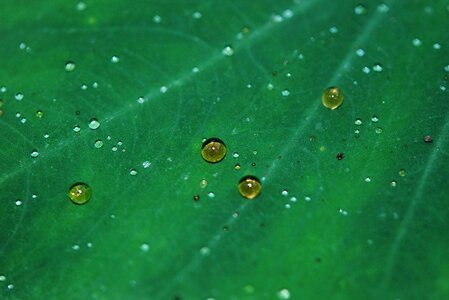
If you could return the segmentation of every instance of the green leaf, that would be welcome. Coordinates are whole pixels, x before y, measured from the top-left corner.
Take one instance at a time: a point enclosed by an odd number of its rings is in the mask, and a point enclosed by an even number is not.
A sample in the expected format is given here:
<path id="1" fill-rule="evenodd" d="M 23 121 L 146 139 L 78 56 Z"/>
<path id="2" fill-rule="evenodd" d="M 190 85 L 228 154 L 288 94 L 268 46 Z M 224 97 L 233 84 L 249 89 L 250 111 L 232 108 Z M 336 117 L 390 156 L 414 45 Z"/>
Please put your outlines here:
<path id="1" fill-rule="evenodd" d="M 130 1 L 118 0 L 77 2 L 59 0 L 3 1 L 1 11 L 0 86 L 1 110 L 0 299 L 426 299 L 449 299 L 449 295 L 448 154 L 449 119 L 448 82 L 449 13 L 446 1 L 361 1 L 302 0 L 250 1 Z M 203 138 L 218 137 L 226 143 L 228 154 L 222 162 L 210 165 L 200 157 Z M 237 184 L 244 175 L 258 176 L 264 188 L 259 198 L 245 201 L 237 192 Z M 321 105 L 321 94 L 329 86 L 338 86 L 344 93 L 344 105 L 333 111 Z M 92 187 L 92 198 L 84 205 L 74 205 L 67 196 L 70 187 L 80 181 Z M 88 128 L 92 117 L 100 122 L 99 129 Z M 429 134 L 432 144 L 422 140 Z"/>

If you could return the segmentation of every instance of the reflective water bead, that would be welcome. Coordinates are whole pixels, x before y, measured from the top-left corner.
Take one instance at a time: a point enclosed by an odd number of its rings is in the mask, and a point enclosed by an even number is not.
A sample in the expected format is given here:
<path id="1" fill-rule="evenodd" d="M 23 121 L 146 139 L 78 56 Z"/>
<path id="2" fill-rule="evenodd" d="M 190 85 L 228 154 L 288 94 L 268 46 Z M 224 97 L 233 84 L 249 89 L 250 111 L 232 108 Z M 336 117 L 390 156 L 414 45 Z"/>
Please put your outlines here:
<path id="1" fill-rule="evenodd" d="M 201 154 L 204 160 L 211 163 L 215 163 L 219 162 L 224 159 L 225 156 L 227 151 L 226 146 L 223 141 L 217 138 L 210 138 L 205 141 L 204 142 L 202 146 Z"/>
<path id="2" fill-rule="evenodd" d="M 68 61 L 67 63 L 66 61 L 65 67 L 65 71 L 70 72 L 74 71 L 76 67 L 75 63 L 72 61 Z"/>
<path id="3" fill-rule="evenodd" d="M 222 53 L 223 55 L 228 56 L 232 56 L 234 53 L 234 51 L 232 47 L 228 45 L 228 47 L 227 45 L 224 49 L 223 47 Z"/>
<path id="4" fill-rule="evenodd" d="M 91 118 L 89 122 L 89 125 L 88 125 L 90 129 L 94 130 L 100 127 L 100 122 L 95 118 Z"/>
<path id="5" fill-rule="evenodd" d="M 254 176 L 246 176 L 240 179 L 238 186 L 238 190 L 242 197 L 246 198 L 247 199 L 253 199 L 257 197 L 261 192 L 262 188 L 262 186 L 258 178 Z"/>
<path id="6" fill-rule="evenodd" d="M 322 104 L 327 108 L 333 110 L 338 108 L 338 107 L 342 105 L 344 97 L 342 92 L 340 88 L 336 87 L 328 87 L 330 88 L 325 89 L 322 96 Z"/>
<path id="7" fill-rule="evenodd" d="M 68 195 L 71 201 L 76 204 L 84 204 L 88 201 L 89 201 L 92 195 L 92 190 L 90 186 L 84 183 L 74 183 L 70 188 L 68 192 Z"/>

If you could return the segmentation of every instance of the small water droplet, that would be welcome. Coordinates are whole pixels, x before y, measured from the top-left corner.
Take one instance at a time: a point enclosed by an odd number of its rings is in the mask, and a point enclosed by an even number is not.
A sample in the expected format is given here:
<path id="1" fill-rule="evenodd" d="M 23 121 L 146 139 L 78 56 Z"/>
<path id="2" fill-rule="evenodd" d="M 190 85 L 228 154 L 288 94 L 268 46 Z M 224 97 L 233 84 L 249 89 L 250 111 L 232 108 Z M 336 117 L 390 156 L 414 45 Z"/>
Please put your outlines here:
<path id="1" fill-rule="evenodd" d="M 311 201 L 311 197 L 307 196 L 306 197 L 305 195 L 304 200 L 308 202 Z"/>
<path id="2" fill-rule="evenodd" d="M 372 116 L 371 120 L 373 121 L 371 122 L 377 123 L 379 120 L 380 119 L 376 116 Z"/>
<path id="3" fill-rule="evenodd" d="M 42 118 L 44 115 L 43 111 L 39 110 L 38 110 L 35 115 L 37 116 L 35 117 Z"/>
<path id="4" fill-rule="evenodd" d="M 358 126 L 362 125 L 362 120 L 359 118 L 357 118 L 354 123 L 354 124 Z"/>
<path id="5" fill-rule="evenodd" d="M 11 290 L 14 288 L 14 285 L 12 284 L 8 284 L 7 287 L 10 291 Z"/>
<path id="6" fill-rule="evenodd" d="M 150 167 L 151 166 L 151 162 L 147 161 L 144 161 L 142 164 L 143 168 L 145 168 L 145 169 Z"/>
<path id="7" fill-rule="evenodd" d="M 234 51 L 232 47 L 228 45 L 228 47 L 227 45 L 224 49 L 223 47 L 222 53 L 223 55 L 228 56 L 232 56 L 234 53 Z"/>
<path id="8" fill-rule="evenodd" d="M 366 66 L 362 69 L 363 73 L 368 74 L 371 72 L 370 68 Z"/>
<path id="9" fill-rule="evenodd" d="M 380 65 L 382 64 L 376 63 L 373 67 L 372 69 L 374 70 L 372 71 L 379 72 L 383 71 L 383 67 Z"/>
<path id="10" fill-rule="evenodd" d="M 49 138 L 49 134 L 47 132 L 46 135 L 45 133 L 43 137 L 46 139 L 47 139 Z"/>
<path id="11" fill-rule="evenodd" d="M 292 202 L 297 202 L 297 198 L 295 197 L 291 197 L 290 200 Z"/>
<path id="12" fill-rule="evenodd" d="M 96 140 L 94 144 L 95 148 L 99 149 L 100 148 L 104 145 L 103 141 L 101 139 L 97 139 L 99 140 Z"/>
<path id="13" fill-rule="evenodd" d="M 81 2 L 78 2 L 76 6 L 76 10 L 81 11 L 82 11 L 86 9 L 86 5 L 85 2 L 79 1 Z"/>
<path id="14" fill-rule="evenodd" d="M 192 15 L 193 18 L 195 19 L 199 19 L 203 16 L 202 15 L 199 11 L 195 11 Z"/>
<path id="15" fill-rule="evenodd" d="M 76 204 L 84 204 L 88 201 L 89 201 L 92 195 L 92 190 L 90 186 L 84 183 L 75 183 L 69 188 L 68 195 L 71 201 Z"/>
<path id="16" fill-rule="evenodd" d="M 225 158 L 226 154 L 227 151 L 226 146 L 223 141 L 217 138 L 209 138 L 203 142 L 201 153 L 202 156 L 205 161 L 212 163 L 216 163 L 221 161 Z"/>
<path id="17" fill-rule="evenodd" d="M 285 9 L 282 13 L 282 16 L 285 18 L 292 18 L 294 14 L 292 10 L 288 9 L 286 11 Z"/>
<path id="18" fill-rule="evenodd" d="M 24 94 L 20 92 L 19 92 L 15 94 L 15 98 L 18 102 L 19 101 L 23 100 L 24 96 Z"/>
<path id="19" fill-rule="evenodd" d="M 398 173 L 401 177 L 405 177 L 406 175 L 406 170 L 404 169 L 400 169 Z"/>
<path id="20" fill-rule="evenodd" d="M 75 133 L 79 133 L 81 129 L 79 125 L 75 125 L 73 129 L 73 130 Z"/>
<path id="21" fill-rule="evenodd" d="M 366 13 L 366 11 L 367 11 L 365 6 L 361 4 L 360 4 L 358 5 L 354 8 L 354 11 L 356 15 L 361 15 Z"/>
<path id="22" fill-rule="evenodd" d="M 284 196 L 288 196 L 288 190 L 285 189 L 280 193 Z"/>
<path id="23" fill-rule="evenodd" d="M 371 182 L 371 178 L 370 177 L 366 177 L 364 181 L 368 183 Z"/>
<path id="24" fill-rule="evenodd" d="M 279 299 L 290 299 L 291 295 L 289 290 L 284 288 L 279 291 L 278 291 L 277 295 Z"/>
<path id="25" fill-rule="evenodd" d="M 208 195 L 208 197 L 212 199 L 213 198 L 215 198 L 215 194 L 213 192 L 209 192 Z"/>
<path id="26" fill-rule="evenodd" d="M 390 183 L 391 188 L 392 187 L 396 187 L 397 186 L 397 182 L 394 180 L 393 179 Z"/>
<path id="27" fill-rule="evenodd" d="M 257 177 L 251 176 L 246 176 L 240 179 L 238 186 L 238 190 L 242 197 L 246 198 L 247 199 L 253 199 L 257 197 L 261 192 L 262 188 L 260 181 Z"/>
<path id="28" fill-rule="evenodd" d="M 114 55 L 114 56 L 111 57 L 111 63 L 117 63 L 121 60 L 120 59 L 119 57 Z"/>
<path id="29" fill-rule="evenodd" d="M 72 61 L 68 61 L 67 63 L 66 61 L 65 67 L 65 71 L 70 72 L 74 71 L 76 67 L 76 64 Z"/>
<path id="30" fill-rule="evenodd" d="M 19 199 L 18 198 L 15 202 L 16 206 L 18 206 L 22 205 L 22 201 Z"/>
<path id="31" fill-rule="evenodd" d="M 325 89 L 322 95 L 322 103 L 325 107 L 329 109 L 334 110 L 341 106 L 343 102 L 344 97 L 342 92 L 340 88 L 336 87 L 330 87 L 326 89 Z"/>
<path id="32" fill-rule="evenodd" d="M 72 249 L 76 251 L 78 251 L 80 248 L 80 246 L 76 244 L 72 246 Z"/>
<path id="33" fill-rule="evenodd" d="M 433 46 L 433 48 L 437 50 L 441 49 L 441 44 L 438 43 L 434 43 Z"/>
<path id="34" fill-rule="evenodd" d="M 143 98 L 142 96 L 137 99 L 137 103 L 142 104 L 145 102 L 144 96 Z"/>
<path id="35" fill-rule="evenodd" d="M 140 250 L 143 252 L 148 252 L 150 248 L 150 246 L 148 244 L 144 243 L 142 245 L 141 243 Z"/>
<path id="36" fill-rule="evenodd" d="M 0 275 L 0 280 L 1 282 L 6 281 L 6 276 L 4 275 Z"/>
<path id="37" fill-rule="evenodd" d="M 348 214 L 348 211 L 340 208 L 339 211 L 339 213 L 345 216 L 349 215 Z"/>
<path id="38" fill-rule="evenodd" d="M 281 92 L 282 96 L 286 97 L 290 95 L 290 91 L 287 89 L 285 89 Z"/>
<path id="39" fill-rule="evenodd" d="M 156 23 L 160 23 L 162 19 L 159 15 L 155 15 L 153 18 L 153 22 Z"/>
<path id="40" fill-rule="evenodd" d="M 267 85 L 267 89 L 271 91 L 272 89 L 273 91 L 274 85 L 272 83 L 268 83 Z"/>
<path id="41" fill-rule="evenodd" d="M 200 254 L 204 256 L 206 256 L 210 254 L 210 248 L 206 247 L 202 247 L 200 250 Z"/>
<path id="42" fill-rule="evenodd" d="M 100 122 L 95 118 L 91 118 L 88 125 L 90 129 L 94 130 L 100 127 Z"/>
<path id="43" fill-rule="evenodd" d="M 241 168 L 240 164 L 235 164 L 234 169 L 236 170 L 240 170 Z"/>
<path id="44" fill-rule="evenodd" d="M 117 146 L 114 146 L 110 149 L 114 152 L 116 152 L 118 150 Z"/>
<path id="45" fill-rule="evenodd" d="M 131 169 L 130 171 L 130 175 L 132 176 L 136 176 L 138 173 L 135 169 Z"/>
<path id="46" fill-rule="evenodd" d="M 382 3 L 378 5 L 377 8 L 379 12 L 385 13 L 389 11 L 389 6 L 387 4 L 383 3 Z"/>
<path id="47" fill-rule="evenodd" d="M 208 181 L 204 179 L 203 178 L 200 182 L 200 188 L 205 189 L 203 188 L 207 187 L 208 183 Z"/>
<path id="48" fill-rule="evenodd" d="M 39 152 L 38 151 L 34 149 L 33 151 L 32 149 L 31 156 L 31 157 L 35 158 L 39 156 Z"/>
<path id="49" fill-rule="evenodd" d="M 365 55 L 365 51 L 361 48 L 360 48 L 356 50 L 356 55 L 360 57 L 364 56 Z"/>
<path id="50" fill-rule="evenodd" d="M 338 33 L 338 28 L 334 26 L 330 28 L 329 31 L 329 32 L 333 34 Z"/>
<path id="51" fill-rule="evenodd" d="M 239 157 L 239 153 L 238 152 L 234 152 L 233 155 L 234 158 L 238 158 Z"/>
<path id="52" fill-rule="evenodd" d="M 22 117 L 20 121 L 22 124 L 26 123 L 27 119 L 24 117 Z"/>
<path id="53" fill-rule="evenodd" d="M 426 143 L 432 143 L 433 141 L 433 140 L 432 136 L 428 135 L 426 135 L 425 137 L 424 135 L 423 141 Z"/>
<path id="54" fill-rule="evenodd" d="M 82 84 L 81 86 L 81 90 L 87 90 L 87 88 L 88 88 L 86 84 Z"/>
<path id="55" fill-rule="evenodd" d="M 161 86 L 160 88 L 160 92 L 162 93 L 166 93 L 168 90 L 169 89 L 165 86 Z"/>
<path id="56" fill-rule="evenodd" d="M 418 38 L 414 38 L 412 41 L 413 46 L 417 47 L 422 45 L 422 41 Z"/>
<path id="57" fill-rule="evenodd" d="M 384 131 L 383 130 L 381 127 L 377 127 L 375 130 L 375 133 L 380 134 Z"/>

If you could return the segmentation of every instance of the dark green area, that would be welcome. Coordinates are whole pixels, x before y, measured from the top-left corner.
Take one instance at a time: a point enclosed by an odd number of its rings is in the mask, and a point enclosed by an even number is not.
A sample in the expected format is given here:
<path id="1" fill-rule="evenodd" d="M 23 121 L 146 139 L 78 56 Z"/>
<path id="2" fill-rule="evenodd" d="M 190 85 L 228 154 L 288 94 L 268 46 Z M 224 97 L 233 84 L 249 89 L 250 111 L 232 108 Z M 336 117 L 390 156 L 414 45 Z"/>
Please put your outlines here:
<path id="1" fill-rule="evenodd" d="M 85 10 L 77 10 L 77 1 L 55 0 L 2 0 L 0 6 L 0 83 L 3 114 L 0 118 L 0 277 L 0 299 L 279 299 L 281 289 L 288 289 L 291 299 L 449 299 L 449 184 L 449 101 L 448 95 L 449 1 L 333 1 L 335 0 L 149 1 L 102 0 L 86 2 Z M 220 163 L 208 164 L 200 157 L 202 138 L 217 137 L 225 141 L 229 155 Z M 236 185 L 242 176 L 251 174 L 263 180 L 263 193 L 251 202 L 239 196 Z M 93 197 L 86 205 L 73 205 L 66 193 L 74 182 L 85 182 L 92 187 Z M 346 101 L 334 112 L 321 106 L 321 94 L 329 85 L 342 88 Z M 97 130 L 88 129 L 88 121 L 95 116 L 102 124 Z M 66 72 L 64 68 L 68 60 L 76 63 L 74 72 Z M 235 50 L 232 56 L 224 56 L 222 51 L 228 44 Z M 367 12 L 358 16 L 354 8 L 362 2 Z M 105 143 L 99 150 L 93 146 L 98 138 Z M 432 135 L 434 143 L 423 143 L 425 135 Z M 25 94 L 21 101 L 14 99 L 17 92 Z M 206 188 L 199 187 L 202 179 L 209 181 Z M 37 158 L 30 156 L 34 148 L 40 153 Z M 141 166 L 144 161 L 152 162 L 148 169 Z M 72 130 L 77 124 L 82 128 L 78 134 Z M 353 124 L 358 117 L 364 122 L 359 126 Z M 35 114 L 39 109 L 45 114 L 40 119 Z M 345 153 L 342 160 L 337 159 L 337 153 Z M 365 56 L 356 55 L 361 47 Z M 238 162 L 242 170 L 233 169 Z"/>

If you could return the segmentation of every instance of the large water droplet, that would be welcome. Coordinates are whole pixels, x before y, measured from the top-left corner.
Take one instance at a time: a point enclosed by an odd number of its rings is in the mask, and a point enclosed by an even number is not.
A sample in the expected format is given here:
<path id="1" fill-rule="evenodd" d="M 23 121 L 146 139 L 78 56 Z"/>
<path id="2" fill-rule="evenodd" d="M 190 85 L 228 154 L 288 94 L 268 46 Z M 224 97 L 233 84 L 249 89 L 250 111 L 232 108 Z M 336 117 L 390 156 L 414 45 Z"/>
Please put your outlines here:
<path id="1" fill-rule="evenodd" d="M 89 125 L 88 125 L 90 129 L 94 130 L 100 127 L 100 122 L 95 118 L 91 118 L 89 122 Z"/>

